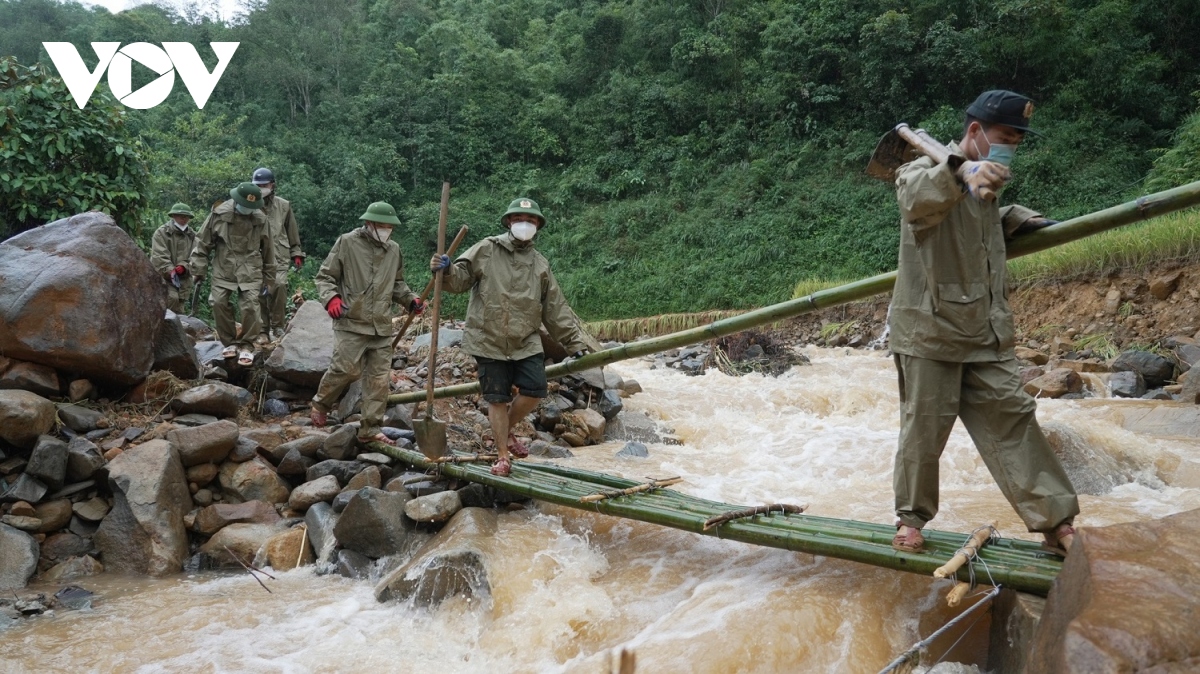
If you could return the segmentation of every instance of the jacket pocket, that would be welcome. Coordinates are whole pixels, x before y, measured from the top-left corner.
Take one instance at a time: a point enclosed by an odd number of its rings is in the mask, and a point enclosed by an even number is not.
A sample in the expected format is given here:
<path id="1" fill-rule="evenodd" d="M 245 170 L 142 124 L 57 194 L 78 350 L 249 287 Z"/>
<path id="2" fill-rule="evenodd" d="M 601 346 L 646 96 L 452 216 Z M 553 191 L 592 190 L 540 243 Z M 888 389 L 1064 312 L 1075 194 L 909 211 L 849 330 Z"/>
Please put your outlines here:
<path id="1" fill-rule="evenodd" d="M 363 293 L 356 292 L 346 289 L 343 294 L 343 300 L 346 305 L 346 309 L 345 318 L 351 320 L 363 320 L 366 313 L 367 313 L 364 306 L 365 300 Z"/>
<path id="2" fill-rule="evenodd" d="M 977 335 L 983 332 L 988 319 L 987 283 L 938 283 L 939 304 L 937 314 L 964 335 Z"/>

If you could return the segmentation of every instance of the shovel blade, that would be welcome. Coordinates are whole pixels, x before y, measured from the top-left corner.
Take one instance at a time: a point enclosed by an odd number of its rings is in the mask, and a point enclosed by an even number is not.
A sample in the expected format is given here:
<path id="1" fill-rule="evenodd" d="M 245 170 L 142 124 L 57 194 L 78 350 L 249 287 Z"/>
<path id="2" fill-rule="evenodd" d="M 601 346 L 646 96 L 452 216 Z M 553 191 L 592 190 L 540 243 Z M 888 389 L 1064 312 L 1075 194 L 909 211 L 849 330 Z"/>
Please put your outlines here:
<path id="1" fill-rule="evenodd" d="M 435 459 L 445 456 L 447 452 L 447 428 L 446 423 L 430 416 L 412 421 L 418 448 L 428 459 Z"/>
<path id="2" fill-rule="evenodd" d="M 869 161 L 866 171 L 869 176 L 890 183 L 894 183 L 896 169 L 922 155 L 906 140 L 901 136 L 897 129 L 892 129 L 881 138 Z"/>

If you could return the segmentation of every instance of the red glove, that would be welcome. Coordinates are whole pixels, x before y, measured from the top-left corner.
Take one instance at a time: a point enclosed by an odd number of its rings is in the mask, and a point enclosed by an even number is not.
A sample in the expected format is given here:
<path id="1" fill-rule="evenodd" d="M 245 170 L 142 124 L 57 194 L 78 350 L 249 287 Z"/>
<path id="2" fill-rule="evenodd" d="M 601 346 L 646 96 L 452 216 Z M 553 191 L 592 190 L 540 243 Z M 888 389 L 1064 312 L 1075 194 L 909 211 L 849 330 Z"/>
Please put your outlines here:
<path id="1" fill-rule="evenodd" d="M 338 319 L 343 315 L 343 304 L 340 296 L 334 296 L 326 306 L 327 311 L 331 318 Z"/>
<path id="2" fill-rule="evenodd" d="M 298 269 L 302 267 L 304 263 L 304 258 L 298 256 L 293 257 L 293 262 L 296 268 Z"/>
<path id="3" fill-rule="evenodd" d="M 426 302 L 422 301 L 419 297 L 413 299 L 409 306 L 409 312 L 415 315 L 419 315 L 422 314 L 426 307 Z"/>
<path id="4" fill-rule="evenodd" d="M 174 268 L 175 275 L 179 276 L 183 276 L 187 274 L 187 269 L 183 265 L 179 265 Z"/>

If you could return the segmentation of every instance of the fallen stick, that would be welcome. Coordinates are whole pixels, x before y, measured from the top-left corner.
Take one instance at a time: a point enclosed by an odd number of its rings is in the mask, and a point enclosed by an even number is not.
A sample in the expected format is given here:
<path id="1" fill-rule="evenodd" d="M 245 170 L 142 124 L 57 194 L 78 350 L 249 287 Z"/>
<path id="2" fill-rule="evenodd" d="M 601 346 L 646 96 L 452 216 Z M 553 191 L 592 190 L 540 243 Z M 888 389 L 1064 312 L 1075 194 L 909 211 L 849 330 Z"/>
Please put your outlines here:
<path id="1" fill-rule="evenodd" d="M 947 578 L 953 576 L 962 565 L 972 558 L 995 531 L 995 525 L 993 523 L 976 529 L 967 541 L 946 564 L 933 571 L 934 578 Z"/>
<path id="2" fill-rule="evenodd" d="M 802 514 L 806 507 L 789 504 L 767 504 L 748 508 L 730 511 L 708 518 L 704 523 L 702 530 L 706 530 L 732 520 L 778 512 L 784 514 Z"/>
<path id="3" fill-rule="evenodd" d="M 301 564 L 304 555 L 305 547 L 307 543 L 307 525 L 304 525 L 303 530 L 301 545 L 300 545 L 298 557 L 294 565 L 294 568 L 298 568 Z"/>
<path id="4" fill-rule="evenodd" d="M 227 546 L 223 546 L 230 556 L 242 566 L 269 594 L 273 592 L 255 575 L 254 570 L 265 575 L 274 580 L 274 578 L 265 572 L 255 568 L 251 565 L 248 565 L 244 562 L 234 553 Z"/>
<path id="5" fill-rule="evenodd" d="M 604 492 L 589 495 L 579 498 L 580 502 L 589 503 L 629 495 L 646 492 L 662 488 L 682 482 L 682 477 L 677 476 L 660 480 L 652 479 L 647 483 L 642 484 L 616 491 Z"/>
<path id="6" fill-rule="evenodd" d="M 464 463 L 493 461 L 498 459 L 498 454 L 486 454 L 479 453 L 470 455 L 458 455 L 438 457 L 430 460 L 430 463 L 440 464 L 447 463 Z"/>

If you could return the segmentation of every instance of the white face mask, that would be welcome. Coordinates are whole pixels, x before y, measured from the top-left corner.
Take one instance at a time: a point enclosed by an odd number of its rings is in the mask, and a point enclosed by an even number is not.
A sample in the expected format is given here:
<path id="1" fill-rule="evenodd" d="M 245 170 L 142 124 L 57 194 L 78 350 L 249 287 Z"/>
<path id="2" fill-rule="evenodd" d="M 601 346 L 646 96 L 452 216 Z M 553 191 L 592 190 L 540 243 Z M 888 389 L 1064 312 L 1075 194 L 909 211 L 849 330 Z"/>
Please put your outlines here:
<path id="1" fill-rule="evenodd" d="M 181 223 L 172 219 L 173 224 L 181 231 L 188 231 L 188 223 Z"/>
<path id="2" fill-rule="evenodd" d="M 240 204 L 235 203 L 235 209 L 237 213 L 244 215 L 248 215 L 252 213 L 254 209 L 244 207 Z"/>
<path id="3" fill-rule="evenodd" d="M 388 227 L 383 227 L 372 225 L 368 225 L 368 229 L 372 234 L 372 235 L 378 242 L 383 243 L 387 242 L 390 238 L 392 233 L 392 228 Z"/>
<path id="4" fill-rule="evenodd" d="M 532 240 L 537 232 L 537 226 L 533 223 L 526 221 L 521 221 L 510 224 L 510 232 L 515 239 L 522 241 L 528 241 Z"/>
<path id="5" fill-rule="evenodd" d="M 273 193 L 273 189 L 271 187 L 267 187 L 263 186 L 264 187 L 260 187 L 263 199 L 265 198 Z"/>

